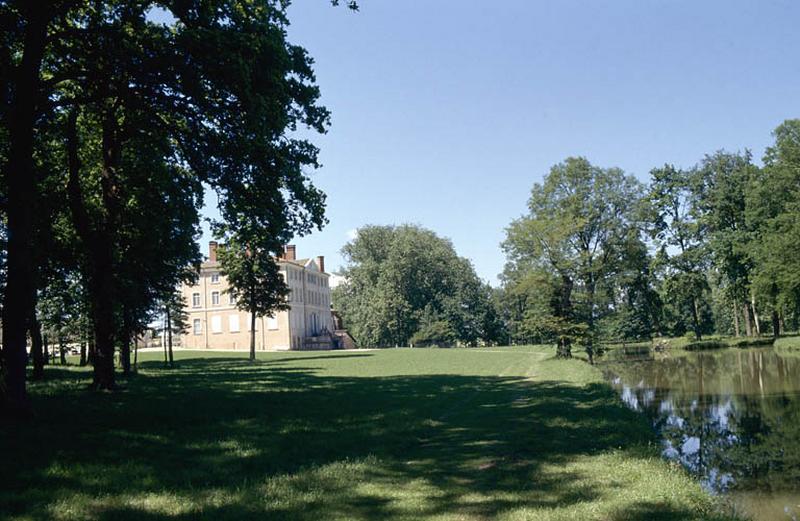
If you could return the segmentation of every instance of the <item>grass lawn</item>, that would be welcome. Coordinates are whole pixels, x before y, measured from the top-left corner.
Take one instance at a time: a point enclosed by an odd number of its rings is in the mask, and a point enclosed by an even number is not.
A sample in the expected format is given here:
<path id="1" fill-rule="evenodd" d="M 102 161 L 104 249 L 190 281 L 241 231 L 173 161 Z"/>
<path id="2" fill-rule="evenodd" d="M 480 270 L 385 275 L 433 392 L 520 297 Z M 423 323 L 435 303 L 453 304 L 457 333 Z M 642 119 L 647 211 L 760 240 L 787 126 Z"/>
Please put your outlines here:
<path id="1" fill-rule="evenodd" d="M 594 368 L 582 362 L 552 360 L 552 349 L 531 347 L 486 349 L 396 349 L 363 352 L 263 353 L 256 364 L 249 364 L 244 353 L 180 352 L 176 368 L 164 369 L 157 353 L 145 355 L 139 374 L 126 382 L 124 392 L 91 394 L 86 389 L 89 372 L 78 368 L 49 367 L 48 382 L 30 385 L 38 417 L 30 424 L 0 427 L 0 515 L 3 519 L 136 520 L 308 519 L 507 520 L 624 520 L 715 519 L 713 500 L 679 468 L 662 460 L 646 420 L 622 406 Z"/>

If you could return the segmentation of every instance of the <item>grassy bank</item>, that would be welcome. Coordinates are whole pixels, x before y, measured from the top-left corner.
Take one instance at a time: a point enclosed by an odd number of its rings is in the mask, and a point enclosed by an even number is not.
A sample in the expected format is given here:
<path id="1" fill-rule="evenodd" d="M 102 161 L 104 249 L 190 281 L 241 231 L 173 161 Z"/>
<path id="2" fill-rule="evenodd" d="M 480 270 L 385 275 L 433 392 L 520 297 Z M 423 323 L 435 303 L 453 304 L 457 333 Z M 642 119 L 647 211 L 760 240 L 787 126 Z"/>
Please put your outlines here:
<path id="1" fill-rule="evenodd" d="M 603 520 L 714 519 L 712 500 L 681 469 L 660 459 L 646 420 L 622 406 L 594 368 L 578 361 L 555 361 L 545 348 L 505 348 L 501 349 L 401 350 L 337 353 L 271 353 L 262 355 L 254 366 L 238 355 L 221 353 L 180 353 L 176 369 L 164 369 L 154 353 L 122 393 L 88 394 L 86 370 L 49 368 L 48 382 L 31 386 L 38 417 L 32 424 L 0 429 L 3 464 L 0 473 L 0 514 L 8 519 L 183 520 L 265 519 L 552 520 L 593 519 Z"/>

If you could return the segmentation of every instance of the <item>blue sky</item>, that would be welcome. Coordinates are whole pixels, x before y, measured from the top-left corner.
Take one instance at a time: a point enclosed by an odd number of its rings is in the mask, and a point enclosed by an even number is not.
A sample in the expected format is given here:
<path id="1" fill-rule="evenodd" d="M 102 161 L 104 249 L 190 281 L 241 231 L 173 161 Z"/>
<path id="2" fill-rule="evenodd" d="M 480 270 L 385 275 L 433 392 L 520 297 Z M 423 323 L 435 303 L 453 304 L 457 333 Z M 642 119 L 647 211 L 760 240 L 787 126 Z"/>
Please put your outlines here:
<path id="1" fill-rule="evenodd" d="M 751 149 L 758 159 L 771 141 L 770 131 L 786 118 L 800 117 L 800 30 L 800 1 L 674 1 L 396 0 L 361 0 L 361 12 L 330 7 L 326 0 L 296 0 L 290 11 L 292 41 L 307 48 L 314 59 L 324 104 L 333 111 L 330 133 L 314 140 L 321 148 L 322 169 L 312 173 L 314 182 L 328 194 L 328 227 L 296 242 L 299 256 L 325 255 L 328 272 L 342 264 L 339 250 L 355 229 L 366 224 L 418 223 L 452 240 L 459 254 L 471 259 L 479 275 L 494 285 L 505 261 L 499 245 L 509 222 L 523 213 L 532 183 L 541 180 L 552 165 L 571 155 L 582 155 L 601 167 L 617 166 L 645 181 L 650 169 L 668 162 L 688 167 L 712 151 Z"/>

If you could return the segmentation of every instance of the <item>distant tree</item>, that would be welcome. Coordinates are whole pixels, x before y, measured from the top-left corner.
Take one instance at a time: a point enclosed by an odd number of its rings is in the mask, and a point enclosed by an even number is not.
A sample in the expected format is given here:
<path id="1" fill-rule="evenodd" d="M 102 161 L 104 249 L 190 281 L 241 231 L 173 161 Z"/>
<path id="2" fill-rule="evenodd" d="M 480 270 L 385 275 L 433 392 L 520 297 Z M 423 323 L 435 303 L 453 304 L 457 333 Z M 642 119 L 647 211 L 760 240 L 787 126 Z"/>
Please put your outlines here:
<path id="1" fill-rule="evenodd" d="M 161 311 L 163 311 L 163 326 L 162 331 L 165 338 L 164 346 L 165 350 L 165 364 L 171 366 L 174 364 L 173 341 L 173 335 L 183 335 L 188 329 L 188 323 L 189 317 L 186 300 L 180 292 L 174 290 L 166 295 L 161 302 Z"/>
<path id="2" fill-rule="evenodd" d="M 399 226 L 366 226 L 359 229 L 357 237 L 341 249 L 348 263 L 343 272 L 346 282 L 334 290 L 334 299 L 350 331 L 360 344 L 381 347 L 400 345 L 407 345 L 419 330 L 443 331 L 436 323 L 446 323 L 457 341 L 473 346 L 480 341 L 491 341 L 487 321 L 492 320 L 491 303 L 488 292 L 469 261 L 457 255 L 450 241 L 418 226 L 403 225 Z"/>
<path id="3" fill-rule="evenodd" d="M 646 245 L 638 238 L 639 229 L 630 229 L 635 236 L 624 242 L 616 272 L 606 279 L 601 287 L 608 300 L 609 310 L 602 319 L 601 336 L 611 341 L 639 341 L 650 339 L 654 333 L 662 333 L 662 323 L 663 303 L 657 290 L 658 281 L 651 267 L 652 261 Z"/>
<path id="4" fill-rule="evenodd" d="M 66 363 L 67 344 L 80 339 L 82 332 L 82 321 L 80 301 L 82 297 L 82 292 L 79 279 L 73 274 L 61 279 L 53 279 L 38 296 L 38 309 L 37 314 L 40 318 L 42 327 L 48 338 L 55 339 L 58 347 L 58 353 L 62 364 Z"/>

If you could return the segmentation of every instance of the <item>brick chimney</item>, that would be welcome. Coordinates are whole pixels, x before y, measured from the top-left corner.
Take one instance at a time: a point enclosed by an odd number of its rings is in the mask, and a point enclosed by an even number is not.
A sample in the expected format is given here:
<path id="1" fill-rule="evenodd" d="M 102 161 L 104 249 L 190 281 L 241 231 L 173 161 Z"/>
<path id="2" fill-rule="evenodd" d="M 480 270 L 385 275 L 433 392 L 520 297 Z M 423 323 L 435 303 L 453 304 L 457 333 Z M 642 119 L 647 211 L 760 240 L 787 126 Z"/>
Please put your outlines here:
<path id="1" fill-rule="evenodd" d="M 209 262 L 217 262 L 217 249 L 218 245 L 217 241 L 210 241 L 209 244 Z"/>
<path id="2" fill-rule="evenodd" d="M 325 256 L 317 256 L 316 259 L 317 264 L 319 268 L 320 272 L 325 272 L 324 257 Z"/>
<path id="3" fill-rule="evenodd" d="M 296 246 L 294 245 L 286 245 L 285 248 L 285 259 L 291 261 L 295 261 L 296 259 Z"/>

